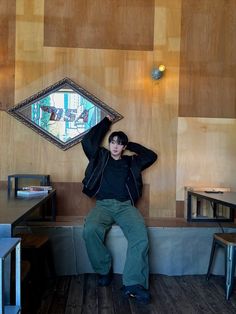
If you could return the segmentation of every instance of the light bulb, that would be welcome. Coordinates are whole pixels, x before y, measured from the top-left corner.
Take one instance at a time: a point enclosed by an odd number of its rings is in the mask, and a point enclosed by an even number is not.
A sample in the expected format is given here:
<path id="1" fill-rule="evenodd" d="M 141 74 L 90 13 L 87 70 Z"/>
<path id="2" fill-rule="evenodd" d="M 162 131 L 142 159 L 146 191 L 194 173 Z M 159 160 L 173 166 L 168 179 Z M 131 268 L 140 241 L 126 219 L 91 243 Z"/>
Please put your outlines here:
<path id="1" fill-rule="evenodd" d="M 162 63 L 160 66 L 159 64 L 159 71 L 164 72 L 165 71 L 165 67 Z"/>

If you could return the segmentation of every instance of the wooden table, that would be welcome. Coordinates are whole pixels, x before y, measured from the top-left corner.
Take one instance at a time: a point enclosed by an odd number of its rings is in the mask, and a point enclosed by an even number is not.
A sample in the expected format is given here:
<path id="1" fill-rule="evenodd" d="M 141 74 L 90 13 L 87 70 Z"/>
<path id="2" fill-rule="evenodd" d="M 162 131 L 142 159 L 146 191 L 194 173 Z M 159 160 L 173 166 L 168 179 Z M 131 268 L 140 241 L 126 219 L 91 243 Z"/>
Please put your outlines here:
<path id="1" fill-rule="evenodd" d="M 42 195 L 35 197 L 16 197 L 13 191 L 10 195 L 7 190 L 1 190 L 0 193 L 0 238 L 8 238 L 13 236 L 14 227 L 22 222 L 40 206 L 45 204 L 50 201 L 52 213 L 52 219 L 55 220 L 56 214 L 56 190 L 51 190 L 48 194 Z M 5 282 L 6 302 L 9 302 L 10 288 L 10 257 L 6 264 L 5 271 Z"/>
<path id="2" fill-rule="evenodd" d="M 27 218 L 35 209 L 44 204 L 51 201 L 52 220 L 55 220 L 56 214 L 56 190 L 52 190 L 47 194 L 38 196 L 30 197 L 15 197 L 14 193 L 8 194 L 6 190 L 1 190 L 0 193 L 0 237 L 8 237 L 12 236 L 12 234 L 14 227 Z"/>
<path id="3" fill-rule="evenodd" d="M 219 221 L 229 222 L 234 220 L 234 211 L 236 208 L 236 192 L 227 192 L 219 193 L 215 192 L 215 193 L 191 191 L 188 191 L 187 215 L 187 220 L 190 221 L 202 221 L 200 222 L 206 221 L 210 222 L 210 221 L 214 222 Z M 202 216 L 200 212 L 200 208 L 198 208 L 198 203 L 196 207 L 196 212 L 194 216 L 193 215 L 192 197 L 194 197 L 199 201 L 204 200 L 208 202 L 209 202 L 211 210 L 212 210 L 212 217 L 206 217 Z M 220 217 L 217 215 L 217 211 L 220 204 L 221 205 L 229 208 L 229 213 L 228 217 Z"/>

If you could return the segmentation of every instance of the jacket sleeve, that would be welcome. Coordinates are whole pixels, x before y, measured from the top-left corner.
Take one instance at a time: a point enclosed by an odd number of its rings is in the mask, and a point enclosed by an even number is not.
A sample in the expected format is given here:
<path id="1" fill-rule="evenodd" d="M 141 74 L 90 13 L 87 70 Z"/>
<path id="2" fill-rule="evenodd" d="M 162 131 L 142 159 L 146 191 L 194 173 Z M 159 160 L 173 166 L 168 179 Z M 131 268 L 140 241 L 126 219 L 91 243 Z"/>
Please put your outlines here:
<path id="1" fill-rule="evenodd" d="M 156 153 L 149 149 L 137 143 L 131 142 L 130 141 L 127 145 L 126 149 L 127 149 L 135 153 L 134 157 L 132 158 L 135 158 L 141 170 L 143 170 L 150 166 L 157 160 L 158 156 Z"/>
<path id="2" fill-rule="evenodd" d="M 82 140 L 82 146 L 84 151 L 86 155 L 89 160 L 95 156 L 97 152 L 104 137 L 110 128 L 110 127 L 112 123 L 106 116 L 103 120 L 93 127 L 92 127 L 88 133 L 86 133 Z"/>

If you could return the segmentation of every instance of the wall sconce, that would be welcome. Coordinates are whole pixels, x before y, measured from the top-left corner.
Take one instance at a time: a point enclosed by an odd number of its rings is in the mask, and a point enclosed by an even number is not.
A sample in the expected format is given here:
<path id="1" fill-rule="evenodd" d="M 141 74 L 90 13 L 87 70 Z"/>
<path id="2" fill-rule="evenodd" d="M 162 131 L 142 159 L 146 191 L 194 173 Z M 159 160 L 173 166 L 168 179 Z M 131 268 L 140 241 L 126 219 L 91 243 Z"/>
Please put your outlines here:
<path id="1" fill-rule="evenodd" d="M 157 80 L 161 79 L 165 71 L 165 66 L 161 64 L 158 68 L 153 68 L 151 74 L 153 80 Z"/>

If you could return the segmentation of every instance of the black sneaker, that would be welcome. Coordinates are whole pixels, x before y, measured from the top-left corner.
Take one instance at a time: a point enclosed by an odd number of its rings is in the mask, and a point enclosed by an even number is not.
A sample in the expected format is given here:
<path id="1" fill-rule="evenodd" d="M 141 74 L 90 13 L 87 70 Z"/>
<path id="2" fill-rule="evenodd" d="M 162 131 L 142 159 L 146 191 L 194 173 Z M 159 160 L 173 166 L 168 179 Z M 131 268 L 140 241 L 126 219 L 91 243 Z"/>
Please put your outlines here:
<path id="1" fill-rule="evenodd" d="M 109 272 L 109 273 L 105 275 L 103 275 L 99 274 L 98 285 L 103 287 L 105 286 L 109 286 L 112 280 L 113 274 L 113 272 L 111 268 Z"/>
<path id="2" fill-rule="evenodd" d="M 130 286 L 123 286 L 122 289 L 125 296 L 126 297 L 131 297 L 136 299 L 138 303 L 147 304 L 150 302 L 151 296 L 148 290 L 146 290 L 143 286 L 139 285 L 132 285 Z"/>

